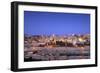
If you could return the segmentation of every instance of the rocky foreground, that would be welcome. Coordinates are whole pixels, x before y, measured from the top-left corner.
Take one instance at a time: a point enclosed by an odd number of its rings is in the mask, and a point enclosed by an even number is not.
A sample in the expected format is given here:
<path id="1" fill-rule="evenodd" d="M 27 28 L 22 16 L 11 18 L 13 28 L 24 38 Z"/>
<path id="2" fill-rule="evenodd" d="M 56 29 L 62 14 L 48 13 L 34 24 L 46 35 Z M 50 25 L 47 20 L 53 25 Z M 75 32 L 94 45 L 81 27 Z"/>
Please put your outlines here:
<path id="1" fill-rule="evenodd" d="M 84 46 L 86 47 L 58 47 L 50 48 L 46 47 L 48 48 L 44 47 L 37 47 L 29 48 L 25 48 L 24 53 L 24 60 L 25 62 L 34 61 L 43 61 L 58 60 L 67 60 L 82 59 L 89 59 L 90 57 L 90 47 L 88 46 Z"/>

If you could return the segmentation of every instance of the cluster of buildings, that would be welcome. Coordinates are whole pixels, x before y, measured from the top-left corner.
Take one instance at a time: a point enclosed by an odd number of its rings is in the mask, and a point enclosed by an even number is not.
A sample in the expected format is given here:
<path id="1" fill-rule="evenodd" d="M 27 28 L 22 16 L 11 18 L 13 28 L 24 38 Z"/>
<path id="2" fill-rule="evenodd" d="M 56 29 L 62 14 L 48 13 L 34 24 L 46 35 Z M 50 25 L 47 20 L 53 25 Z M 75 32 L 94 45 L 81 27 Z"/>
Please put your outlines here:
<path id="1" fill-rule="evenodd" d="M 50 47 L 48 48 L 57 47 L 80 47 L 89 46 L 90 44 L 90 35 L 89 34 L 79 35 L 74 34 L 70 35 L 63 35 L 61 36 L 53 34 L 54 35 L 48 35 L 50 36 L 46 35 L 39 35 L 29 36 L 25 36 L 24 41 L 25 48 L 26 47 Z"/>

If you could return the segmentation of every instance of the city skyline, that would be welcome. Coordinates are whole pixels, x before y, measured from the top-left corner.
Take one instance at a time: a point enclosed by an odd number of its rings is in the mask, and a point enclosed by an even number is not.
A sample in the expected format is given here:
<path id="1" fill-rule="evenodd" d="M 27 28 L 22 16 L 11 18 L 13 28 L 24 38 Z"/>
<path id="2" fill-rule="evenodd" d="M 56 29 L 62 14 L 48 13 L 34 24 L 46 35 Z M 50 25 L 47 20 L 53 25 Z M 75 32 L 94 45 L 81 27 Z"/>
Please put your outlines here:
<path id="1" fill-rule="evenodd" d="M 69 13 L 63 13 L 47 12 L 40 12 L 28 11 L 24 11 L 24 34 L 35 35 L 49 35 L 54 34 L 58 35 L 73 34 L 89 34 L 90 32 L 90 16 L 89 14 L 85 14 Z"/>

